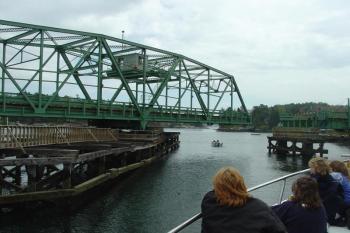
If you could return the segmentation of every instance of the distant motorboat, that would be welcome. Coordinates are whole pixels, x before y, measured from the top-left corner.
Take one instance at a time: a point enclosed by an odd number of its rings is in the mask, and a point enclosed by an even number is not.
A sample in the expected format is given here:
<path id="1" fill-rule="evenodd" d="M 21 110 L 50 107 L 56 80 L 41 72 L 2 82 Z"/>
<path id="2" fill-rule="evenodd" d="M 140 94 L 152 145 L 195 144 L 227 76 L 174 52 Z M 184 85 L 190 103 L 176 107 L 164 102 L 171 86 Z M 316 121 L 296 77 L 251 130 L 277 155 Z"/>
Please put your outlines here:
<path id="1" fill-rule="evenodd" d="M 213 147 L 222 147 L 223 145 L 224 144 L 218 141 L 219 140 L 215 141 L 215 140 L 211 142 L 213 143 L 211 143 Z"/>
<path id="2" fill-rule="evenodd" d="M 262 135 L 259 133 L 251 133 L 251 135 Z"/>

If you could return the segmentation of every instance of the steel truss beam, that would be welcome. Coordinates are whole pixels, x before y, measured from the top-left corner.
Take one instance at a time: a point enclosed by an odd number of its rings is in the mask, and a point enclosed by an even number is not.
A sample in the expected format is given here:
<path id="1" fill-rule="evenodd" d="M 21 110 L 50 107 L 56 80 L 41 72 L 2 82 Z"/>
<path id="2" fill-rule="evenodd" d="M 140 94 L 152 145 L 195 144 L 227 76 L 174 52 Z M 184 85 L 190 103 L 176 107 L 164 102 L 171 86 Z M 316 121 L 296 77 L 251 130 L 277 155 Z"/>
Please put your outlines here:
<path id="1" fill-rule="evenodd" d="M 243 99 L 233 76 L 222 71 L 182 55 L 148 46 L 100 34 L 13 22 L 0 20 L 0 42 L 3 48 L 2 60 L 0 61 L 1 75 L 1 95 L 2 107 L 0 115 L 13 115 L 48 117 L 60 117 L 63 112 L 65 117 L 102 119 L 106 117 L 107 112 L 116 119 L 137 120 L 144 126 L 150 121 L 209 122 L 222 122 L 229 124 L 247 123 L 246 119 L 233 111 L 234 101 L 233 93 L 237 93 L 238 102 L 247 117 L 247 111 Z M 64 86 L 73 85 L 65 99 L 69 102 L 64 102 L 61 96 Z M 217 109 L 224 107 L 231 109 L 230 115 L 220 113 Z M 77 91 L 83 92 L 83 98 L 72 98 L 78 96 Z M 20 114 L 15 112 L 19 103 L 22 109 Z M 5 83 L 9 81 L 13 83 L 15 90 Z M 230 96 L 230 103 L 224 103 L 226 96 Z M 18 102 L 18 97 L 24 98 L 25 102 Z M 107 90 L 113 90 L 110 96 L 106 95 Z M 18 50 L 13 54 L 7 48 Z M 24 77 L 18 73 L 29 72 Z M 146 101 L 146 94 L 153 96 Z M 193 102 L 194 95 L 199 104 Z M 72 77 L 76 83 L 68 81 Z M 30 85 L 33 81 L 38 86 Z M 56 84 L 51 88 L 46 86 Z M 176 119 L 171 118 L 176 115 Z"/>

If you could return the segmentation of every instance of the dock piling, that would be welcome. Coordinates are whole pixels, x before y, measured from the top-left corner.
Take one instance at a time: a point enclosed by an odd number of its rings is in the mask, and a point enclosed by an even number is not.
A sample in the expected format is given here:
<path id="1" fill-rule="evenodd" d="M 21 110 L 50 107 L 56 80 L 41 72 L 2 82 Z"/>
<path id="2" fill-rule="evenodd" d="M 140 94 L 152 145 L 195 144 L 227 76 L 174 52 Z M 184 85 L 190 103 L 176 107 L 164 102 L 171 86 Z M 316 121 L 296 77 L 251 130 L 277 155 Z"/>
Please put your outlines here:
<path id="1" fill-rule="evenodd" d="M 121 133 L 121 139 L 116 132 L 111 138 L 111 130 L 105 131 L 98 129 L 88 129 L 93 133 L 94 137 L 88 132 L 84 134 L 84 129 L 59 128 L 60 134 L 55 137 L 49 132 L 58 132 L 57 127 L 44 127 L 44 129 L 32 127 L 17 131 L 20 126 L 12 128 L 13 135 L 22 139 L 15 138 L 22 143 L 24 150 L 29 154 L 24 154 L 22 148 L 17 148 L 17 144 L 7 140 L 13 137 L 0 137 L 0 207 L 12 205 L 19 203 L 27 203 L 45 200 L 54 203 L 58 199 L 67 199 L 84 193 L 91 189 L 95 188 L 109 180 L 153 162 L 165 154 L 178 148 L 179 140 L 179 133 L 139 131 L 127 133 Z M 50 136 L 50 141 L 39 136 L 41 131 Z M 32 140 L 24 140 L 28 136 Z M 61 140 L 63 135 L 65 139 Z"/>

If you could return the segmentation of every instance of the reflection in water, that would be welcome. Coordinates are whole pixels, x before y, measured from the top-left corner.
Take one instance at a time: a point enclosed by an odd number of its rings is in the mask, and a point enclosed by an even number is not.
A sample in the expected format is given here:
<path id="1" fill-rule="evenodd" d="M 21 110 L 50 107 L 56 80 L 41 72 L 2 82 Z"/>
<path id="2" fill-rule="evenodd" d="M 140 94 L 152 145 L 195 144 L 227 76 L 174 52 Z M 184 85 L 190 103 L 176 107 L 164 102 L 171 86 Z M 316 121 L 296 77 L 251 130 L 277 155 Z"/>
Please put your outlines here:
<path id="1" fill-rule="evenodd" d="M 13 215 L 8 221 L 1 216 L 0 223 L 0 232 L 65 232 L 69 233 L 78 232 L 137 232 L 165 232 L 200 211 L 200 205 L 203 195 L 212 188 L 212 178 L 218 169 L 224 166 L 233 166 L 239 169 L 245 180 L 248 188 L 277 177 L 299 170 L 307 168 L 308 157 L 267 155 L 267 134 L 256 135 L 252 136 L 248 133 L 240 133 L 218 132 L 208 129 L 178 129 L 181 133 L 180 137 L 181 143 L 179 150 L 170 156 L 149 166 L 137 171 L 107 192 L 102 195 L 97 196 L 95 200 L 89 202 L 76 211 L 54 213 L 50 210 L 36 213 L 22 213 L 22 218 Z M 271 204 L 277 200 L 281 184 L 277 184 L 267 190 L 262 190 L 252 194 Z M 329 159 L 337 159 L 342 154 L 350 154 L 349 146 L 326 143 L 325 148 L 329 150 Z M 200 221 L 185 232 L 200 232 Z M 224 147 L 212 147 L 210 142 L 215 139 L 223 142 Z M 168 131 L 176 131 L 172 129 Z"/>
<path id="2" fill-rule="evenodd" d="M 307 156 L 295 155 L 297 156 L 290 155 L 284 156 L 286 155 L 279 155 L 273 154 L 269 156 L 276 160 L 275 163 L 276 167 L 275 168 L 289 173 L 294 172 L 300 170 L 307 169 L 308 167 L 308 162 L 311 158 L 313 156 Z"/>

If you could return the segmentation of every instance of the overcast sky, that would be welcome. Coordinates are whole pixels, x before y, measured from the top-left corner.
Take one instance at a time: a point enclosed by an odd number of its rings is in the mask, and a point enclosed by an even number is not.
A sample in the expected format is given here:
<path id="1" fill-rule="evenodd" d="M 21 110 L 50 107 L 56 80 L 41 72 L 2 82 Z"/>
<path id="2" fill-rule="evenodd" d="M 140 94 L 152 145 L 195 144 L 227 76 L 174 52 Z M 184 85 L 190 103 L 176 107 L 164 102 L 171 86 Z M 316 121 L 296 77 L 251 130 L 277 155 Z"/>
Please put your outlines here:
<path id="1" fill-rule="evenodd" d="M 326 102 L 332 104 L 346 104 L 346 100 L 349 96 L 350 80 L 350 0 L 344 0 L 234 0 L 230 1 L 184 0 L 136 0 L 132 1 L 108 0 L 93 1 L 85 0 L 69 0 L 52 1 L 48 0 L 8 1 L 2 0 L 0 4 L 0 19 L 102 33 L 116 37 L 121 37 L 121 31 L 125 29 L 125 39 L 182 54 L 234 75 L 248 108 L 260 104 L 274 105 L 295 102 Z"/>

